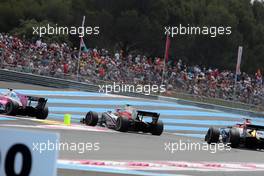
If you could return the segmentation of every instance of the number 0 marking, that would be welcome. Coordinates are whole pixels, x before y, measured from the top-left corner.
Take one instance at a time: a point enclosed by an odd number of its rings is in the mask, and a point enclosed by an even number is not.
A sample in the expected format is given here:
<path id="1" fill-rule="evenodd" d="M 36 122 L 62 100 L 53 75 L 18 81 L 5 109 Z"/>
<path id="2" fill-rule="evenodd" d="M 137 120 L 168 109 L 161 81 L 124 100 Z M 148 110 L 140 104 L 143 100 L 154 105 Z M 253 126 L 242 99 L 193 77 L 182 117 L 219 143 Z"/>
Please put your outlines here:
<path id="1" fill-rule="evenodd" d="M 32 158 L 31 153 L 27 146 L 23 144 L 14 144 L 9 150 L 6 156 L 5 163 L 5 171 L 7 176 L 29 176 L 31 170 L 32 162 Z M 22 165 L 20 173 L 16 173 L 15 170 L 15 161 L 16 155 L 19 153 L 21 153 L 22 157 Z"/>

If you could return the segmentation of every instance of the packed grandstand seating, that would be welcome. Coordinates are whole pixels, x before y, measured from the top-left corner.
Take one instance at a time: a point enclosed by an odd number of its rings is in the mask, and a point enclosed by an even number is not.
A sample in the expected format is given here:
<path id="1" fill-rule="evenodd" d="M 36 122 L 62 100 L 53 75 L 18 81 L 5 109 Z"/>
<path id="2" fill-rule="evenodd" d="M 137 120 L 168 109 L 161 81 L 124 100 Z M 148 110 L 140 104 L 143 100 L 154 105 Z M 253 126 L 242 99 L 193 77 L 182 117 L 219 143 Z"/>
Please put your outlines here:
<path id="1" fill-rule="evenodd" d="M 227 70 L 220 71 L 219 69 L 205 68 L 198 66 L 189 66 L 179 59 L 173 63 L 168 65 L 164 79 L 166 85 L 168 90 L 174 90 L 195 95 L 215 98 L 219 98 L 227 100 L 235 100 L 246 103 L 258 105 L 263 105 L 264 101 L 264 94 L 263 77 L 259 71 L 254 75 L 249 75 L 243 72 L 239 77 L 235 87 L 235 76 L 234 72 Z M 28 42 L 7 34 L 0 33 L 0 45 L 1 67 L 25 72 L 77 80 L 78 57 L 79 49 L 70 47 L 64 43 L 57 43 L 47 44 L 39 40 L 34 43 Z M 162 80 L 163 64 L 163 59 L 156 57 L 148 57 L 140 55 L 130 55 L 124 56 L 122 51 L 118 51 L 112 53 L 105 49 L 89 49 L 81 52 L 80 70 L 78 79 L 82 81 L 97 83 L 100 81 L 105 81 L 134 84 L 161 84 Z"/>

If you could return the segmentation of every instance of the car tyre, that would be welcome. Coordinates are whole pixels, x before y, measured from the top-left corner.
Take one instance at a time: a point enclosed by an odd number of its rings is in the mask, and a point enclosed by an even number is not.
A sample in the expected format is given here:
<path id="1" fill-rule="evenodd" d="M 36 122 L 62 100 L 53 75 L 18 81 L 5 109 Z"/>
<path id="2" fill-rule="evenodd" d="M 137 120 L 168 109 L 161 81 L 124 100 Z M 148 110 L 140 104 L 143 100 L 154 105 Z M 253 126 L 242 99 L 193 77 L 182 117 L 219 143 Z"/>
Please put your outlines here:
<path id="1" fill-rule="evenodd" d="M 231 128 L 229 132 L 228 143 L 230 143 L 230 146 L 233 148 L 237 148 L 239 146 L 240 142 L 240 134 L 238 130 L 234 128 Z"/>
<path id="2" fill-rule="evenodd" d="M 220 135 L 220 131 L 219 129 L 214 127 L 210 127 L 207 132 L 206 136 L 205 137 L 205 141 L 209 144 L 213 143 L 217 143 L 219 140 Z"/>
<path id="3" fill-rule="evenodd" d="M 42 119 L 43 120 L 47 118 L 49 113 L 48 107 L 45 106 L 44 109 L 40 109 L 36 110 L 36 118 L 38 119 Z"/>
<path id="4" fill-rule="evenodd" d="M 86 114 L 86 116 L 84 120 L 85 124 L 88 126 L 96 126 L 98 122 L 98 114 L 96 112 L 90 111 Z"/>
<path id="5" fill-rule="evenodd" d="M 159 136 L 163 133 L 164 125 L 162 121 L 158 121 L 155 125 L 152 126 L 152 129 L 151 134 L 154 135 Z"/>
<path id="6" fill-rule="evenodd" d="M 10 115 L 16 115 L 16 112 L 18 108 L 18 105 L 12 101 L 10 101 L 6 104 L 5 109 L 5 113 L 3 114 Z"/>
<path id="7" fill-rule="evenodd" d="M 126 118 L 118 117 L 116 121 L 116 130 L 122 132 L 127 132 L 128 130 L 129 124 L 129 120 Z"/>
<path id="8" fill-rule="evenodd" d="M 248 137 L 250 138 L 245 138 L 245 147 L 249 149 L 256 149 L 257 147 L 256 139 L 254 138 L 252 138 Z"/>

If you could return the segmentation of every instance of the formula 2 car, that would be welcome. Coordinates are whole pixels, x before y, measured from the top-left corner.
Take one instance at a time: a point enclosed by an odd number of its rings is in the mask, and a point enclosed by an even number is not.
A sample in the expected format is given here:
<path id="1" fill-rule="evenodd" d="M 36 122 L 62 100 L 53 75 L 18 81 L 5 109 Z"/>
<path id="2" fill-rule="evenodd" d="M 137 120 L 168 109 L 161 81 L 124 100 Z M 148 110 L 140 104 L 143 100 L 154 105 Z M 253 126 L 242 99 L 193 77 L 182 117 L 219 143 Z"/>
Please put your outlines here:
<path id="1" fill-rule="evenodd" d="M 208 144 L 221 142 L 229 145 L 234 148 L 241 147 L 243 147 L 253 149 L 264 149 L 264 126 L 256 125 L 252 124 L 250 119 L 245 119 L 244 123 L 240 124 L 238 124 L 224 128 L 220 128 L 211 127 L 209 128 L 205 137 L 205 142 L 206 140 Z"/>
<path id="2" fill-rule="evenodd" d="M 89 126 L 96 126 L 97 124 L 100 126 L 106 127 L 110 129 L 112 129 L 123 132 L 131 131 L 147 133 L 151 133 L 153 135 L 161 135 L 163 131 L 164 126 L 162 121 L 160 120 L 159 119 L 159 113 L 145 111 L 137 110 L 130 106 L 131 105 L 125 105 L 127 106 L 123 109 L 118 109 L 117 108 L 115 112 L 110 111 L 102 113 L 101 117 L 99 118 L 97 113 L 92 111 L 89 111 L 86 115 L 81 121 L 81 123 L 83 123 Z M 151 122 L 147 122 L 142 119 L 145 117 L 151 117 L 152 121 Z"/>
<path id="3" fill-rule="evenodd" d="M 49 111 L 48 112 L 48 107 L 46 107 L 47 99 L 39 97 L 30 96 L 21 94 L 12 90 L 11 88 L 7 93 L 0 94 L 0 114 L 13 115 L 21 115 L 35 117 L 38 119 L 46 119 L 48 115 Z M 36 102 L 36 106 L 32 106 L 32 102 Z"/>

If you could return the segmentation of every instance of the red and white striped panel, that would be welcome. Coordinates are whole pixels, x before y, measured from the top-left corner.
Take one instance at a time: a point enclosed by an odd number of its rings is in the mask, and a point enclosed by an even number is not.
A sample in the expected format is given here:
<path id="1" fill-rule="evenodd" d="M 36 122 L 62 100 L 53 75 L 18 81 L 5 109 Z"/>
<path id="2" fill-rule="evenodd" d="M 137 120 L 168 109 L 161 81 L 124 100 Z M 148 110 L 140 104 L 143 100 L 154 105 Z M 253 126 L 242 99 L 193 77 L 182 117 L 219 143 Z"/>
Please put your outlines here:
<path id="1" fill-rule="evenodd" d="M 210 162 L 196 162 L 174 161 L 115 161 L 95 160 L 59 160 L 58 163 L 61 164 L 77 165 L 109 168 L 118 169 L 125 170 L 123 169 L 130 170 L 166 170 L 175 171 L 180 170 L 201 171 L 227 171 L 231 172 L 238 171 L 264 171 L 264 164 L 260 163 L 238 163 Z"/>
<path id="2" fill-rule="evenodd" d="M 94 127 L 82 125 L 77 125 L 73 124 L 69 126 L 65 125 L 41 125 L 37 126 L 40 128 L 55 129 L 69 130 L 84 131 L 88 131 L 105 132 L 117 132 L 112 130 L 111 130 L 107 128 L 98 127 Z"/>
<path id="3" fill-rule="evenodd" d="M 80 131 L 86 131 L 103 132 L 108 132 L 115 133 L 116 131 L 108 129 L 108 128 L 97 127 L 93 127 L 81 125 L 69 125 L 71 126 L 63 125 L 31 125 L 27 125 L 9 124 L 0 124 L 0 126 L 5 127 L 13 127 L 30 128 L 48 129 L 69 130 Z"/>

